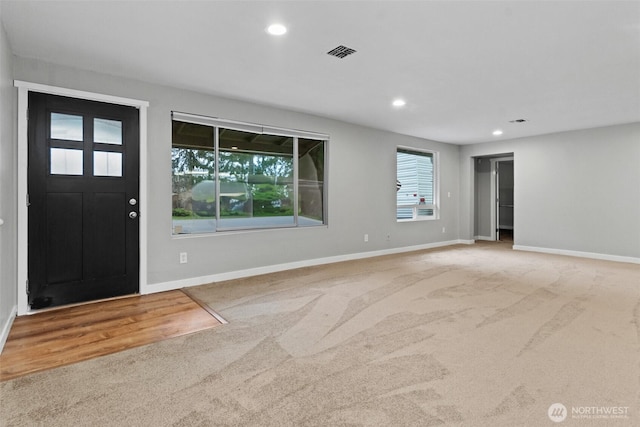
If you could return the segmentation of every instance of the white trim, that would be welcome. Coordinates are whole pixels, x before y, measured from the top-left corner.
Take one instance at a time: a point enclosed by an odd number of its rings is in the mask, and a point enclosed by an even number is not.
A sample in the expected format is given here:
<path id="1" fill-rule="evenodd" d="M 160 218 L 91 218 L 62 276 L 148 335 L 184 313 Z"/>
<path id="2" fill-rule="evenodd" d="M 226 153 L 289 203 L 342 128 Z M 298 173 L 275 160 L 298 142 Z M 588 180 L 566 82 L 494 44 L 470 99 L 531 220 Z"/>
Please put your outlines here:
<path id="1" fill-rule="evenodd" d="M 140 145 L 140 176 L 139 187 L 140 195 L 139 218 L 140 224 L 139 241 L 140 256 L 139 273 L 139 292 L 142 293 L 147 287 L 147 201 L 148 197 L 147 166 L 147 112 L 148 102 L 139 100 L 33 83 L 15 80 L 13 85 L 18 88 L 18 192 L 17 196 L 18 214 L 18 253 L 17 290 L 18 296 L 17 315 L 33 314 L 28 308 L 27 290 L 28 267 L 27 263 L 28 249 L 27 245 L 28 229 L 28 215 L 26 203 L 27 192 L 28 146 L 28 92 L 31 91 L 135 107 L 139 109 Z"/>
<path id="2" fill-rule="evenodd" d="M 474 236 L 474 240 L 490 241 L 494 241 L 497 239 L 490 237 L 492 236 Z"/>
<path id="3" fill-rule="evenodd" d="M 382 250 L 341 255 L 287 263 L 253 268 L 222 273 L 173 281 L 164 282 L 148 285 L 145 293 L 153 293 L 179 289 L 186 287 L 190 287 L 215 282 L 230 280 L 307 267 L 354 260 L 386 255 L 429 249 L 460 244 L 473 244 L 473 240 L 453 240 L 413 246 Z"/>
<path id="4" fill-rule="evenodd" d="M 476 167 L 477 157 L 468 157 L 468 167 L 469 175 L 468 179 L 469 189 L 469 193 L 467 200 L 469 210 L 469 214 L 467 218 L 468 233 L 462 233 L 472 237 L 476 231 L 477 233 L 476 224 L 476 217 L 477 213 L 476 206 Z M 458 209 L 460 225 L 461 230 L 465 228 L 462 219 L 463 215 L 460 214 L 462 210 Z M 461 183 L 459 190 L 460 196 L 459 204 L 463 205 L 463 192 L 462 188 L 463 186 Z"/>
<path id="5" fill-rule="evenodd" d="M 276 127 L 253 123 L 244 122 L 200 115 L 176 111 L 172 111 L 172 120 L 204 125 L 206 126 L 219 127 L 249 132 L 259 134 L 266 134 L 318 140 L 330 140 L 329 135 L 315 132 L 301 130 Z"/>
<path id="6" fill-rule="evenodd" d="M 10 331 L 13 323 L 17 314 L 17 305 L 14 305 L 11 310 L 8 318 L 4 325 L 3 324 L 2 330 L 0 333 L 0 354 L 1 354 L 8 337 Z"/>
<path id="7" fill-rule="evenodd" d="M 535 247 L 520 245 L 514 245 L 512 249 L 516 250 L 543 253 L 548 254 L 570 256 L 583 258 L 594 259 L 618 262 L 640 264 L 640 258 L 597 253 L 596 253 L 558 249 Z"/>
<path id="8" fill-rule="evenodd" d="M 498 220 L 497 197 L 498 176 L 497 171 L 497 163 L 499 159 L 492 158 L 490 161 L 490 172 L 491 176 L 490 193 L 490 198 L 491 202 L 490 207 L 490 222 L 491 226 L 490 230 L 491 234 L 491 240 L 495 241 L 498 240 L 497 227 Z"/>
<path id="9" fill-rule="evenodd" d="M 140 133 L 139 140 L 140 149 L 139 160 L 139 189 L 140 193 L 139 214 L 140 227 L 139 232 L 139 291 L 142 295 L 147 286 L 148 274 L 148 211 L 148 202 L 149 190 L 147 176 L 148 178 L 148 161 L 147 157 L 148 129 L 148 118 L 146 105 L 139 108 L 139 129 Z"/>
<path id="10" fill-rule="evenodd" d="M 17 178 L 18 182 L 17 205 L 17 244 L 18 248 L 17 255 L 17 287 L 18 315 L 28 314 L 29 309 L 28 305 L 27 290 L 28 266 L 27 262 L 28 256 L 28 212 L 26 204 L 27 191 L 28 153 L 28 122 L 27 118 L 28 110 L 28 91 L 27 87 L 18 87 L 18 145 L 17 149 L 18 159 Z"/>
<path id="11" fill-rule="evenodd" d="M 491 210 L 490 214 L 491 218 L 491 236 L 494 241 L 498 240 L 497 228 L 506 229 L 508 228 L 499 226 L 498 193 L 498 184 L 499 186 L 497 164 L 501 162 L 513 161 L 515 165 L 514 156 L 509 156 L 507 157 L 496 157 L 490 159 L 491 169 Z"/>
<path id="12" fill-rule="evenodd" d="M 128 106 L 139 108 L 149 106 L 149 102 L 145 101 L 102 94 L 59 87 L 52 86 L 22 81 L 18 80 L 14 80 L 14 86 L 20 88 L 25 88 L 29 91 L 51 94 L 96 101 Z"/>

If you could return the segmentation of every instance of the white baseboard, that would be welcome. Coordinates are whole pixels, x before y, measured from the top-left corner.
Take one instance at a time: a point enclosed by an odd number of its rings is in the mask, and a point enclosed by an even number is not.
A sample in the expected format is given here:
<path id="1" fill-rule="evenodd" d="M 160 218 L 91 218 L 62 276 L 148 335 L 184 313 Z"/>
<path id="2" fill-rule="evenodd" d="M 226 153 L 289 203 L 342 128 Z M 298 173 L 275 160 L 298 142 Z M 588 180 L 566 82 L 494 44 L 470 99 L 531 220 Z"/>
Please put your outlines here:
<path id="1" fill-rule="evenodd" d="M 517 250 L 543 253 L 550 254 L 561 255 L 585 258 L 603 260 L 628 263 L 640 264 L 640 258 L 606 254 L 585 252 L 550 248 L 544 248 L 518 245 L 514 245 L 512 249 Z"/>
<path id="2" fill-rule="evenodd" d="M 473 239 L 468 240 L 464 239 L 458 239 L 456 242 L 456 244 L 464 244 L 471 245 L 475 244 L 475 240 Z"/>
<path id="3" fill-rule="evenodd" d="M 0 353 L 2 352 L 10 331 L 15 318 L 17 314 L 17 305 L 14 305 L 9 315 L 2 328 L 0 335 Z"/>
<path id="4" fill-rule="evenodd" d="M 490 237 L 491 236 L 474 236 L 475 241 L 476 240 L 491 241 L 496 241 L 495 239 Z"/>
<path id="5" fill-rule="evenodd" d="M 147 285 L 141 293 L 148 294 L 172 290 L 215 282 L 230 280 L 307 267 L 366 258 L 422 250 L 459 244 L 473 244 L 474 240 L 463 240 L 462 239 L 405 247 L 366 252 L 357 253 L 321 258 L 294 262 L 260 267 L 248 269 L 215 274 L 206 276 L 196 277 Z"/>

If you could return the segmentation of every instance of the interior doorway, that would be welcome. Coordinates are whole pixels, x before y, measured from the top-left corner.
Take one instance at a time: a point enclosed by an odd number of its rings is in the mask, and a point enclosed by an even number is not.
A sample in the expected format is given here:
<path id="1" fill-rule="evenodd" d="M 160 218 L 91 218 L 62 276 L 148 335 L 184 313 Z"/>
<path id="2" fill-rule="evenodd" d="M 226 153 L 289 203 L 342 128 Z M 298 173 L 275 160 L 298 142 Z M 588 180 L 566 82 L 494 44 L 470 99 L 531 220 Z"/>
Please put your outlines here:
<path id="1" fill-rule="evenodd" d="M 496 229 L 496 240 L 513 242 L 514 232 L 514 163 L 513 158 L 509 159 L 495 159 L 495 179 L 496 197 L 495 201 L 496 205 L 495 225 Z"/>
<path id="2" fill-rule="evenodd" d="M 514 224 L 514 158 L 513 153 L 505 153 L 474 158 L 474 240 L 513 242 L 515 229 Z"/>

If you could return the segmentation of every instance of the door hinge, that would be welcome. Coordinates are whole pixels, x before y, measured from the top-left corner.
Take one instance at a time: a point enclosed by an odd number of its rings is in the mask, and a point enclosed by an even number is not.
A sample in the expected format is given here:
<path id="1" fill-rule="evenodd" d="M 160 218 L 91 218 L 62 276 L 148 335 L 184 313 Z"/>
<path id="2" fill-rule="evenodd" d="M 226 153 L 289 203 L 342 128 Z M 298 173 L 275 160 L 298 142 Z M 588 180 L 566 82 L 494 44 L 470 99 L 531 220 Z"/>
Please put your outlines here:
<path id="1" fill-rule="evenodd" d="M 26 206 L 29 207 L 30 205 L 30 203 L 29 194 L 26 194 Z"/>

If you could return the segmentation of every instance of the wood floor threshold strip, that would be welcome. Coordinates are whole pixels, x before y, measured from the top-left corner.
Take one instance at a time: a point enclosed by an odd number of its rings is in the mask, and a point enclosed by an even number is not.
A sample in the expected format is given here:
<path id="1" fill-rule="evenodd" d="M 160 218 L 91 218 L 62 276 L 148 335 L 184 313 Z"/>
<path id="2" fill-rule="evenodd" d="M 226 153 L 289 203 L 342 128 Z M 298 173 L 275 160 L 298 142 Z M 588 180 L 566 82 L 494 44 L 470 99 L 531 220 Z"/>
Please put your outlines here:
<path id="1" fill-rule="evenodd" d="M 139 295 L 46 311 L 16 318 L 0 358 L 0 382 L 32 373 L 67 365 L 105 355 L 212 328 L 228 322 L 219 320 L 217 314 L 187 293 L 178 290 L 146 295 Z"/>
<path id="2" fill-rule="evenodd" d="M 228 324 L 228 322 L 220 315 L 215 311 L 206 303 L 200 299 L 195 296 L 185 288 L 182 288 L 181 291 L 203 308 L 206 311 L 222 324 Z"/>

